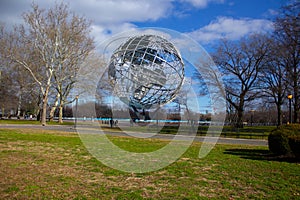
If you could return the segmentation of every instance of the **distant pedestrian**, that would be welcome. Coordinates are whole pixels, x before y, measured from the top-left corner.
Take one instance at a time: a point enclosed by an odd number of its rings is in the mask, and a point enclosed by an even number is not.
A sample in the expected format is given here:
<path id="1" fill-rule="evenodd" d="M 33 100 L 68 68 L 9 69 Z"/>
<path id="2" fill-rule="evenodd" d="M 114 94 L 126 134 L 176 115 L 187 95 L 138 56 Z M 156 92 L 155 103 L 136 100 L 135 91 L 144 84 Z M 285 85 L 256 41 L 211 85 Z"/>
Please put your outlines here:
<path id="1" fill-rule="evenodd" d="M 130 119 L 130 126 L 133 126 L 133 121 L 134 120 Z"/>
<path id="2" fill-rule="evenodd" d="M 114 123 L 113 119 L 110 119 L 109 124 L 110 122 L 110 127 L 112 128 L 113 127 L 113 123 Z"/>

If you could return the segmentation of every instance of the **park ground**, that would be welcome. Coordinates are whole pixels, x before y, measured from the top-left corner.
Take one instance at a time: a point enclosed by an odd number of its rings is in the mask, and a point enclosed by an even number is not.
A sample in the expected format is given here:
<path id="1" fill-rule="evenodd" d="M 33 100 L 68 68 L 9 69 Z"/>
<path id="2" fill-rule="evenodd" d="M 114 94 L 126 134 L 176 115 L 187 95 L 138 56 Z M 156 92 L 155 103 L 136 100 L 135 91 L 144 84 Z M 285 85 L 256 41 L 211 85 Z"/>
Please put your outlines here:
<path id="1" fill-rule="evenodd" d="M 167 167 L 157 171 L 141 174 L 127 173 L 108 168 L 89 154 L 76 133 L 53 130 L 4 128 L 0 128 L 0 199 L 300 199 L 300 163 L 295 160 L 273 157 L 268 150 L 268 146 L 231 145 L 217 144 L 209 155 L 201 159 L 197 157 L 201 143 L 196 142 L 175 162 Z M 167 144 L 168 140 L 150 139 L 141 139 L 116 136 L 108 136 L 114 143 L 127 150 L 137 152 L 153 151 Z"/>

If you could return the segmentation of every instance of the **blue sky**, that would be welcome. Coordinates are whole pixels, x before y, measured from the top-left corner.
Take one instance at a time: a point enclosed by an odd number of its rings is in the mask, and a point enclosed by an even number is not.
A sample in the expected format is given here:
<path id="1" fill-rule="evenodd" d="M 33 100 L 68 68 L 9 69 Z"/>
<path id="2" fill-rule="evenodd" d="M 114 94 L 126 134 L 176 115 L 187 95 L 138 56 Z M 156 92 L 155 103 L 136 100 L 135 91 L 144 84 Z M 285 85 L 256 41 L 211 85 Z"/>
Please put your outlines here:
<path id="1" fill-rule="evenodd" d="M 100 43 L 115 34 L 125 31 L 133 31 L 139 28 L 151 27 L 171 29 L 186 34 L 196 41 L 209 52 L 213 50 L 213 48 L 221 38 L 226 38 L 229 40 L 237 40 L 252 33 L 270 32 L 273 28 L 272 21 L 278 12 L 279 8 L 287 3 L 287 0 L 176 0 L 83 0 L 67 0 L 63 1 L 68 4 L 71 10 L 80 15 L 84 16 L 88 19 L 92 20 L 91 34 L 95 39 L 96 43 Z M 0 20 L 10 27 L 14 24 L 18 24 L 22 23 L 22 13 L 29 11 L 32 0 L 0 0 Z M 34 0 L 41 8 L 48 8 L 61 0 Z M 204 105 L 209 104 L 206 101 Z"/>
<path id="2" fill-rule="evenodd" d="M 181 3 L 178 1 L 174 1 L 174 9 L 172 13 L 167 17 L 163 17 L 155 21 L 149 22 L 135 23 L 139 26 L 159 26 L 166 27 L 182 32 L 191 32 L 208 25 L 213 22 L 217 19 L 221 17 L 232 18 L 238 20 L 246 18 L 253 19 L 271 19 L 276 10 L 281 6 L 280 0 L 233 0 L 229 1 L 223 0 L 225 1 L 213 2 L 209 3 L 204 7 L 196 7 L 190 4 L 186 3 Z"/>
<path id="3" fill-rule="evenodd" d="M 143 27 L 156 27 L 172 29 L 187 34 L 197 41 L 206 48 L 209 48 L 221 38 L 226 38 L 231 40 L 235 40 L 252 33 L 257 32 L 267 32 L 272 30 L 272 20 L 281 6 L 288 2 L 285 0 L 176 0 L 83 0 L 65 0 L 64 2 L 68 3 L 71 10 L 92 20 L 92 35 L 98 43 L 112 35 L 123 31 L 132 30 Z M 29 10 L 32 0 L 0 0 L 0 19 L 8 25 L 22 23 L 21 14 Z M 48 8 L 60 0 L 34 0 L 43 8 Z"/>

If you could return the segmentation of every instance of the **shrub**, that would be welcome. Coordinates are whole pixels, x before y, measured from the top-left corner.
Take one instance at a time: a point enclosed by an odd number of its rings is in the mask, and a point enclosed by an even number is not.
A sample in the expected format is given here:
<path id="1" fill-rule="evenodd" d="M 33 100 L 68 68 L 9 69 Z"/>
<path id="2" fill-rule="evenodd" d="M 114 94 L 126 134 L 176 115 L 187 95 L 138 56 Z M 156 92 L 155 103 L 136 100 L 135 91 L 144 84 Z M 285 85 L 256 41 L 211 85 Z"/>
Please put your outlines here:
<path id="1" fill-rule="evenodd" d="M 291 136 L 289 139 L 289 144 L 290 148 L 294 155 L 298 158 L 300 158 L 300 135 L 296 135 L 298 136 Z"/>
<path id="2" fill-rule="evenodd" d="M 288 138 L 286 134 L 284 134 L 278 130 L 274 131 L 272 131 L 268 137 L 268 140 L 269 150 L 273 153 L 277 155 L 282 155 L 290 153 L 291 151 L 289 144 L 289 142 Z"/>
<path id="3" fill-rule="evenodd" d="M 277 155 L 284 155 L 289 154 L 295 151 L 297 154 L 297 149 L 299 149 L 300 147 L 296 145 L 299 143 L 294 144 L 294 140 L 293 139 L 289 139 L 300 135 L 300 125 L 296 124 L 293 125 L 285 125 L 278 128 L 272 131 L 268 137 L 269 148 L 271 152 Z M 293 147 L 292 149 L 290 143 L 291 143 Z M 295 148 L 294 145 L 295 145 L 297 146 Z"/>

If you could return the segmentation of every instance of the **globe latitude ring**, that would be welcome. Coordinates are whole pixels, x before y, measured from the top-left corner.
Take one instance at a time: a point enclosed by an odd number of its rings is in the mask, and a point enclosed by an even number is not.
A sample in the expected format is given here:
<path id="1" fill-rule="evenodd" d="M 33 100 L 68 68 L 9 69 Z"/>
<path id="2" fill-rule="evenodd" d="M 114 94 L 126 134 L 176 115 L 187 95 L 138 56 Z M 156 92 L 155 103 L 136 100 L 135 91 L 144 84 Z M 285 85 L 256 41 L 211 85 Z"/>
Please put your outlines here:
<path id="1" fill-rule="evenodd" d="M 220 135 L 225 117 L 225 101 L 220 97 L 223 91 L 219 88 L 214 87 L 214 85 L 223 85 L 220 79 L 217 84 L 209 84 L 215 81 L 214 77 L 219 77 L 219 73 L 210 57 L 200 45 L 187 36 L 178 32 L 167 29 L 155 28 L 147 28 L 126 32 L 116 35 L 99 45 L 98 49 L 102 50 L 102 54 L 108 56 L 107 61 L 107 70 L 103 73 L 99 73 L 99 82 L 103 82 L 102 78 L 106 76 L 110 81 L 110 85 L 113 86 L 113 93 L 128 106 L 139 111 L 139 109 L 150 109 L 154 106 L 159 106 L 173 100 L 182 88 L 188 88 L 185 93 L 190 99 L 194 99 L 198 98 L 194 87 L 186 87 L 189 81 L 182 81 L 185 73 L 184 63 L 194 66 L 204 79 L 208 89 L 211 102 L 212 110 L 219 115 L 212 115 L 212 120 L 206 136 L 199 152 L 199 157 L 205 157 L 211 150 L 216 143 L 219 135 Z M 152 152 L 147 152 L 141 153 L 128 151 L 121 148 L 114 144 L 107 136 L 98 122 L 98 131 L 91 133 L 84 125 L 78 124 L 77 131 L 83 143 L 87 149 L 94 157 L 107 166 L 122 171 L 132 173 L 142 173 L 154 171 L 164 168 L 177 160 L 190 147 L 197 132 L 198 125 L 189 129 L 189 135 L 186 135 L 186 125 L 180 125 L 176 134 L 168 144 L 161 148 Z M 186 107 L 198 106 L 198 101 L 187 101 Z M 98 87 L 96 86 L 90 90 L 96 95 Z M 78 107 L 78 113 L 84 113 L 84 107 Z M 84 69 L 88 63 L 81 65 Z M 94 117 L 97 114 L 94 106 Z M 184 122 L 184 116 L 180 117 Z M 193 118 L 196 122 L 199 118 Z"/>
<path id="2" fill-rule="evenodd" d="M 166 104 L 175 98 L 183 82 L 184 76 L 184 64 L 179 52 L 172 43 L 162 37 L 155 35 L 139 35 L 130 38 L 117 48 L 111 57 L 108 70 L 110 81 L 114 90 L 114 94 L 120 98 L 120 100 L 134 109 L 148 109 L 154 106 Z"/>

